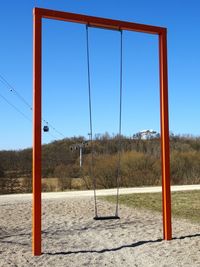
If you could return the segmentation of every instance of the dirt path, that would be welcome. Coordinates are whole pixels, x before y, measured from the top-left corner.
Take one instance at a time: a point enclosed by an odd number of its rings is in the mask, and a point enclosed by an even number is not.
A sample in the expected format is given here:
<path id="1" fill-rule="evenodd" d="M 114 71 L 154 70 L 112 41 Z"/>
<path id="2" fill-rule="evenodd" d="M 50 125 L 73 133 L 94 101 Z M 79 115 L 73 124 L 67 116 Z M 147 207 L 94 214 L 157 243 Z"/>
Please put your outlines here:
<path id="1" fill-rule="evenodd" d="M 75 197 L 73 198 L 80 197 L 92 197 L 94 193 L 93 194 L 93 190 L 87 190 L 83 191 L 74 191 L 60 192 L 56 192 L 42 193 L 42 198 L 45 199 L 57 199 L 70 198 Z M 126 188 L 122 188 L 120 189 L 120 193 L 121 195 L 125 194 L 140 193 L 152 193 L 161 192 L 162 188 L 159 186 L 155 187 L 142 187 Z M 14 194 L 10 195 L 0 195 L 0 203 L 7 202 L 15 200 L 20 200 L 20 202 L 23 198 L 25 200 L 29 200 L 32 198 L 32 194 Z M 178 186 L 171 186 L 171 190 L 172 192 L 179 191 L 200 190 L 200 185 L 180 185 Z M 116 195 L 116 189 L 105 189 L 101 190 L 97 190 L 97 196 L 114 195 Z"/>

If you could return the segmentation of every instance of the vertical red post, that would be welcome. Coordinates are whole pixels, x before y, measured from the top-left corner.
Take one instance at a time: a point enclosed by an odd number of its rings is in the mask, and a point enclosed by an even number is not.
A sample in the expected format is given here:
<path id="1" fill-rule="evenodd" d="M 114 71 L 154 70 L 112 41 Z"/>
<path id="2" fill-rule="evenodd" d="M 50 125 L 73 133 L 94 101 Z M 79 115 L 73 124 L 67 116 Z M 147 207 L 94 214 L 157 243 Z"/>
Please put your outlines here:
<path id="1" fill-rule="evenodd" d="M 32 251 L 34 256 L 41 255 L 41 46 L 42 20 L 41 16 L 37 15 L 34 9 L 33 19 L 33 23 L 34 27 L 33 32 L 33 103 L 33 162 L 33 191 L 32 228 L 33 233 L 32 236 Z"/>
<path id="2" fill-rule="evenodd" d="M 161 125 L 161 149 L 162 171 L 162 196 L 163 202 L 162 200 L 163 206 L 163 238 L 166 240 L 172 240 L 171 213 L 171 203 L 170 180 L 170 164 L 169 131 L 168 106 L 168 81 L 167 58 L 167 32 L 164 28 L 159 35 L 159 49 L 160 71 L 160 113 Z"/>

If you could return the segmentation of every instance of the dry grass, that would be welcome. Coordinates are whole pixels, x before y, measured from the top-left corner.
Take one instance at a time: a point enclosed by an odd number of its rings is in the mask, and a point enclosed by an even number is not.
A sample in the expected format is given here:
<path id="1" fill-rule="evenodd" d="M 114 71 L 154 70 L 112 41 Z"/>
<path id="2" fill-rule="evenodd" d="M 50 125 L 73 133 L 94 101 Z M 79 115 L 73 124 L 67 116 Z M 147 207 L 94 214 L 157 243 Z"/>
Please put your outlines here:
<path id="1" fill-rule="evenodd" d="M 57 178 L 42 178 L 42 185 L 43 191 L 51 192 L 52 191 L 59 191 L 59 179 Z"/>
<path id="2" fill-rule="evenodd" d="M 42 178 L 42 183 L 43 191 L 50 192 L 54 192 L 63 191 L 61 187 L 60 180 L 59 178 Z M 79 190 L 86 189 L 85 186 L 85 184 L 82 178 L 71 178 L 71 189 L 74 190 Z M 70 188 L 66 189 L 64 190 L 70 190 Z"/>
<path id="3" fill-rule="evenodd" d="M 172 195 L 172 216 L 176 217 L 181 218 L 187 219 L 193 222 L 199 223 L 200 221 L 200 191 L 187 191 L 185 192 L 173 192 Z M 162 197 L 161 193 L 146 193 L 144 194 L 137 194 L 121 195 L 120 198 L 120 204 L 129 206 L 130 207 L 146 209 L 151 210 L 158 212 L 162 212 L 162 204 L 161 197 Z M 111 202 L 115 202 L 116 197 L 110 196 L 109 196 L 102 198 L 104 199 Z"/>

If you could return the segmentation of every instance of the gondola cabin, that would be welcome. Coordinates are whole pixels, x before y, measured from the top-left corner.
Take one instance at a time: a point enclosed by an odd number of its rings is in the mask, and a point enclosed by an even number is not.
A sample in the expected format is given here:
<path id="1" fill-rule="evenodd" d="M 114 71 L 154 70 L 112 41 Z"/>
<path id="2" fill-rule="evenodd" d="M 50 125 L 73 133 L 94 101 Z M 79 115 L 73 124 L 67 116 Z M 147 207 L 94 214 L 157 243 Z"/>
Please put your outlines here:
<path id="1" fill-rule="evenodd" d="M 45 132 L 49 132 L 49 128 L 46 124 L 43 128 L 44 133 Z"/>

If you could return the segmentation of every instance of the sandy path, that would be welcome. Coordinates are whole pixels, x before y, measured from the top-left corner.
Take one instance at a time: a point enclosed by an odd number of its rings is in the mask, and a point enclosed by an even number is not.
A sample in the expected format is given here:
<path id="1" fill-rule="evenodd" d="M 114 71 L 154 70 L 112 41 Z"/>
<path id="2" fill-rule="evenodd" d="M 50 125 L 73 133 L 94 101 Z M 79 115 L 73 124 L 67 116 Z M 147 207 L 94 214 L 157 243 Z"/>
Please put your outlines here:
<path id="1" fill-rule="evenodd" d="M 92 219 L 93 215 L 93 199 L 90 197 L 85 198 L 49 199 L 43 200 L 43 255 L 39 257 L 33 257 L 31 253 L 31 200 L 25 200 L 7 203 L 0 201 L 0 266 L 6 267 L 11 266 L 73 266 L 146 266 L 200 266 L 200 225 L 195 225 L 185 221 L 173 220 L 173 227 L 174 239 L 171 241 L 162 241 L 162 220 L 160 215 L 155 213 L 140 211 L 121 206 L 120 215 L 122 220 L 116 221 L 95 221 Z M 101 214 L 110 214 L 115 208 L 109 203 L 98 202 Z"/>
<path id="2" fill-rule="evenodd" d="M 95 191 L 91 190 L 87 190 L 79 191 L 81 190 L 77 191 L 55 192 L 42 193 L 42 198 L 45 199 L 58 199 L 84 197 L 93 197 Z M 119 193 L 120 191 L 120 195 L 126 194 L 139 193 L 155 193 L 163 191 L 161 186 L 150 186 L 148 187 L 142 187 L 124 188 L 120 188 Z M 0 195 L 0 203 L 4 202 L 6 203 L 16 201 L 21 201 L 23 197 L 24 200 L 29 200 L 32 198 L 32 194 L 13 194 L 9 195 Z M 196 184 L 197 185 L 185 185 L 171 186 L 171 190 L 172 192 L 183 191 L 196 190 L 200 190 L 200 185 Z M 106 189 L 96 190 L 96 192 L 97 196 L 116 195 L 116 188 L 114 189 Z"/>

